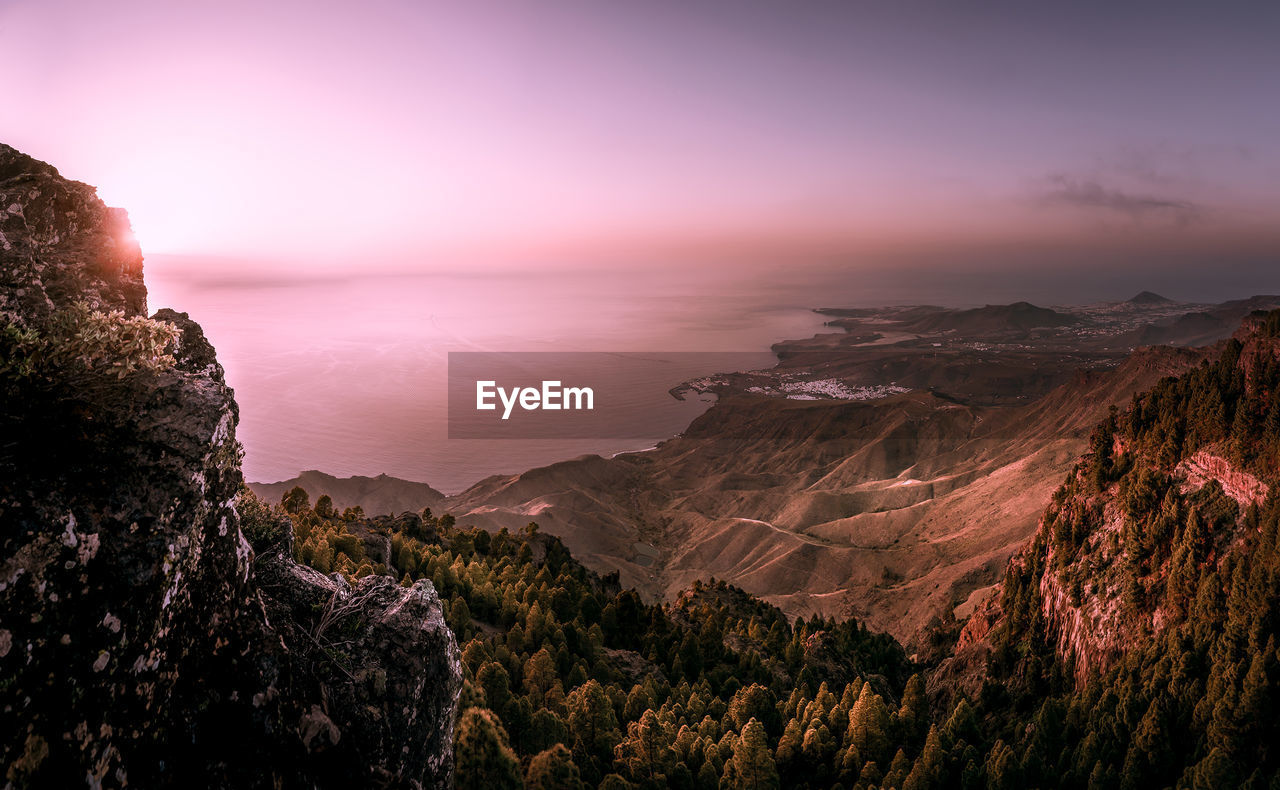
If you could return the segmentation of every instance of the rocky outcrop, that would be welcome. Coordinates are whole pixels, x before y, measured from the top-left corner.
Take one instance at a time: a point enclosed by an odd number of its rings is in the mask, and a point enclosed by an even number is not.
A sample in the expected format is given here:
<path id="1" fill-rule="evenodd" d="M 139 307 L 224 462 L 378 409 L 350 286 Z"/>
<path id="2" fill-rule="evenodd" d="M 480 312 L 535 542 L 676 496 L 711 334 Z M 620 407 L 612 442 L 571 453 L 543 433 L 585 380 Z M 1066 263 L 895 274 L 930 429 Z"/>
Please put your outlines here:
<path id="1" fill-rule="evenodd" d="M 6 786 L 445 787 L 451 783 L 451 736 L 460 681 L 457 648 L 429 582 L 403 589 L 387 578 L 365 579 L 355 588 L 292 564 L 286 547 L 276 556 L 256 557 L 241 532 L 235 500 L 242 484 L 235 430 L 239 411 L 212 348 L 187 315 L 164 310 L 154 316 L 179 330 L 173 364 L 123 373 L 40 380 L 1 365 L 0 452 L 0 767 Z M 0 145 L 0 332 L 36 331 L 73 303 L 141 318 L 145 300 L 140 257 L 123 212 L 105 208 L 90 187 L 61 179 L 53 168 Z"/>
<path id="2" fill-rule="evenodd" d="M 1087 594 L 1072 594 L 1072 578 L 1082 575 L 1079 567 L 1060 567 L 1052 541 L 1034 541 L 1031 550 L 1042 551 L 1048 545 L 1044 564 L 1047 569 L 1040 575 L 1037 588 L 1047 636 L 1054 642 L 1058 655 L 1070 660 L 1078 683 L 1086 681 L 1091 672 L 1104 672 L 1124 651 L 1126 646 L 1146 635 L 1149 621 L 1142 617 L 1125 615 L 1120 586 L 1115 580 L 1125 560 L 1116 539 L 1123 527 L 1123 517 L 1113 504 L 1104 508 L 1101 522 L 1086 544 L 1085 553 L 1089 561 Z"/>
<path id="3" fill-rule="evenodd" d="M 62 178 L 55 168 L 0 143 L 0 255 L 5 263 L 0 269 L 0 315 L 12 323 L 47 317 L 51 312 L 74 301 L 85 301 L 101 309 L 120 309 L 132 314 L 144 313 L 146 292 L 142 277 L 142 256 L 123 209 L 108 208 L 97 198 L 94 187 Z"/>
<path id="4" fill-rule="evenodd" d="M 1178 464 L 1175 473 L 1184 478 L 1186 488 L 1190 490 L 1198 490 L 1211 481 L 1215 481 L 1220 484 L 1225 494 L 1235 500 L 1242 509 L 1254 505 L 1261 505 L 1269 492 L 1269 486 L 1253 475 L 1237 469 L 1226 459 L 1201 449 Z"/>
<path id="5" fill-rule="evenodd" d="M 372 781 L 392 786 L 402 777 L 437 777 L 441 786 L 451 772 L 453 723 L 458 689 L 459 654 L 430 581 L 403 588 L 387 576 L 368 576 L 352 587 L 340 575 L 326 576 L 277 554 L 261 564 L 256 573 L 269 616 L 295 659 L 295 666 L 326 689 L 325 705 L 312 705 L 299 718 L 298 735 L 310 752 L 332 751 L 330 762 L 357 760 L 370 766 Z"/>
<path id="6" fill-rule="evenodd" d="M 988 595 L 969 617 L 961 630 L 951 655 L 946 658 L 927 677 L 927 686 L 929 694 L 937 711 L 950 711 L 954 701 L 962 696 L 971 700 L 977 699 L 987 678 L 987 665 L 992 652 L 988 639 L 992 629 L 1000 620 L 1003 614 L 999 604 L 999 594 Z"/>

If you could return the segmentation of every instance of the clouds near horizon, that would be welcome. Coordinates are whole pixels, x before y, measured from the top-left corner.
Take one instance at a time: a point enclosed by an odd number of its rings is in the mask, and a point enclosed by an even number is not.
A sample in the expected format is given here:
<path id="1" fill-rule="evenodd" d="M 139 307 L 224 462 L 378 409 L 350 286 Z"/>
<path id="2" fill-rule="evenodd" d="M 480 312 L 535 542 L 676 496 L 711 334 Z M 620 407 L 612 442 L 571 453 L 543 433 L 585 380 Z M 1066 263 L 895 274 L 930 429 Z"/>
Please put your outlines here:
<path id="1" fill-rule="evenodd" d="M 1046 177 L 1046 187 L 1039 196 L 1040 203 L 1049 206 L 1062 206 L 1086 209 L 1119 215 L 1135 220 L 1152 218 L 1182 227 L 1199 219 L 1203 213 L 1204 208 L 1193 201 L 1172 196 L 1130 192 L 1108 186 L 1094 180 L 1078 178 L 1064 174 L 1054 174 Z"/>

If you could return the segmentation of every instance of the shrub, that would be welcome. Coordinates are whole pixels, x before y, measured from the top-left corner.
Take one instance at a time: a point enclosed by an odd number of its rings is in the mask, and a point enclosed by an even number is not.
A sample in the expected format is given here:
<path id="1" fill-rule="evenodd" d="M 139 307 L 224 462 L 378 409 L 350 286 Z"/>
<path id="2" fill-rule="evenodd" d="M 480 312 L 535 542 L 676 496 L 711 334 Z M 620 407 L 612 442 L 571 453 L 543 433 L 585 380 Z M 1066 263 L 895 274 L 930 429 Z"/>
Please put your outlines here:
<path id="1" fill-rule="evenodd" d="M 274 546 L 282 544 L 291 526 L 290 521 L 279 508 L 274 508 L 261 500 L 253 491 L 243 484 L 236 501 L 236 508 L 240 516 L 241 530 L 254 551 L 260 553 Z"/>
<path id="2" fill-rule="evenodd" d="M 20 328 L 12 324 L 6 325 L 0 333 L 0 374 L 15 379 L 60 379 L 69 371 L 97 374 L 110 374 L 120 378 L 139 371 L 160 371 L 171 367 L 176 363 L 172 353 L 181 331 L 173 324 L 140 316 L 127 316 L 120 310 L 105 312 L 95 310 L 82 301 L 54 314 L 44 326 Z"/>

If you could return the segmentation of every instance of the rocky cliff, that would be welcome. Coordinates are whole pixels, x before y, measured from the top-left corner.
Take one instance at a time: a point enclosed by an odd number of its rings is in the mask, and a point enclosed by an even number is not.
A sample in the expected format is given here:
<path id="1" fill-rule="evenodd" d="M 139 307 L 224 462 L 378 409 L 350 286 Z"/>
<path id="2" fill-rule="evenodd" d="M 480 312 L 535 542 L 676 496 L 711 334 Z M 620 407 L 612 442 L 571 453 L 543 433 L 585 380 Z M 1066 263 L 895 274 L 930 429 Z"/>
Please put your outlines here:
<path id="1" fill-rule="evenodd" d="M 453 723 L 460 685 L 457 647 L 429 582 L 405 588 L 386 578 L 365 578 L 354 587 L 292 563 L 287 532 L 257 555 L 241 533 L 237 499 L 242 483 L 236 437 L 237 407 L 212 348 L 187 315 L 164 310 L 147 320 L 141 256 L 123 211 L 104 207 L 91 187 L 61 178 L 55 168 L 0 145 L 0 657 L 0 764 L 7 786 L 102 786 L 443 787 L 451 785 Z"/>
<path id="2" fill-rule="evenodd" d="M 0 310 L 10 322 L 47 318 L 51 312 L 76 300 L 87 300 L 103 307 L 141 314 L 145 308 L 146 293 L 142 278 L 142 256 L 123 209 L 105 207 L 91 186 L 62 178 L 55 168 L 0 144 L 0 251 L 5 265 L 0 270 Z"/>

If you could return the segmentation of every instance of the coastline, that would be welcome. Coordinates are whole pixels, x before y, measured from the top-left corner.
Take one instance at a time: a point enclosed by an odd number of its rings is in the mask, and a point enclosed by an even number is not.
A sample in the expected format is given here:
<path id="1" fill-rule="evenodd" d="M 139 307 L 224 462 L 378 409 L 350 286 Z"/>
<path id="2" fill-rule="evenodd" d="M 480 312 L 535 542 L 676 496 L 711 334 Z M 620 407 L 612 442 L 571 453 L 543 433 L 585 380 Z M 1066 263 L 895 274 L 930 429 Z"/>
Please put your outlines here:
<path id="1" fill-rule="evenodd" d="M 663 400 L 650 402 L 648 407 L 657 410 L 679 407 L 685 415 L 666 432 L 646 440 L 648 446 L 634 449 L 635 440 L 585 439 L 547 439 L 525 440 L 487 439 L 445 439 L 442 433 L 432 435 L 417 447 L 445 459 L 439 462 L 415 460 L 411 458 L 389 459 L 375 465 L 359 452 L 350 453 L 330 464 L 320 457 L 310 456 L 293 468 L 323 471 L 339 479 L 389 477 L 410 484 L 431 486 L 450 496 L 458 496 L 491 477 L 515 474 L 588 455 L 609 459 L 654 449 L 663 442 L 682 435 L 689 425 L 714 406 L 714 397 L 695 413 L 689 412 L 688 403 L 676 404 L 678 397 L 667 398 L 690 379 L 682 378 L 673 388 L 660 383 L 653 389 L 656 398 L 660 386 Z M 729 360 L 736 355 L 757 355 L 772 369 L 781 363 L 776 347 L 797 341 L 794 323 L 803 323 L 808 337 L 816 337 L 825 328 L 817 307 L 798 307 L 771 308 L 778 331 L 771 334 L 758 333 L 750 351 L 719 350 L 695 353 Z M 267 488 L 300 479 L 304 472 L 287 473 L 279 459 L 273 458 L 263 465 L 261 455 L 264 450 L 275 456 L 283 455 L 269 437 L 255 437 L 251 431 L 242 431 L 246 436 L 246 478 L 253 486 Z M 723 330 L 718 325 L 728 319 L 714 317 L 704 318 L 696 311 L 683 315 L 680 321 L 695 327 L 690 332 L 694 343 Z M 447 420 L 446 411 L 432 412 L 419 407 L 417 420 Z M 248 398 L 242 397 L 242 410 L 251 417 L 258 412 Z M 722 374 L 733 365 L 713 366 L 706 375 Z M 453 481 L 432 473 L 432 468 L 449 470 Z M 378 393 L 379 398 L 403 397 L 402 393 Z M 276 473 L 254 473 L 255 465 Z M 229 378 L 238 379 L 236 368 L 229 367 Z M 464 476 L 458 473 L 465 466 L 472 470 Z M 428 467 L 415 475 L 413 466 Z M 380 446 L 379 455 L 385 455 L 386 446 Z"/>

